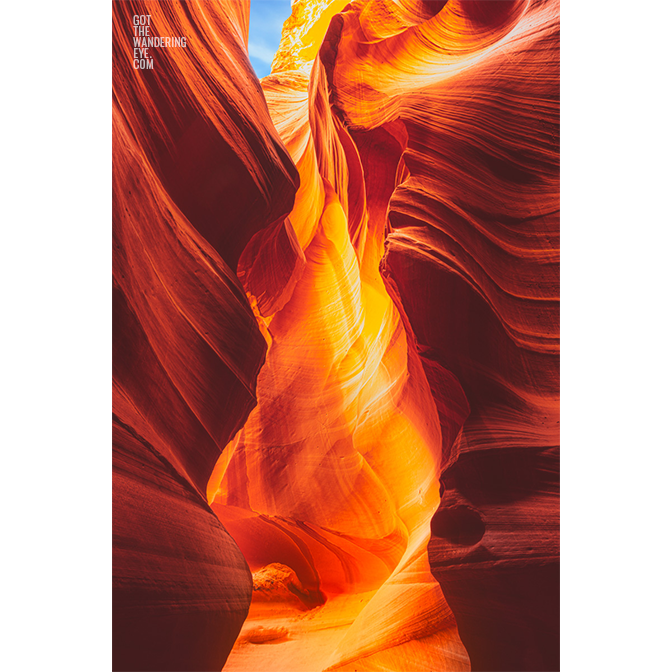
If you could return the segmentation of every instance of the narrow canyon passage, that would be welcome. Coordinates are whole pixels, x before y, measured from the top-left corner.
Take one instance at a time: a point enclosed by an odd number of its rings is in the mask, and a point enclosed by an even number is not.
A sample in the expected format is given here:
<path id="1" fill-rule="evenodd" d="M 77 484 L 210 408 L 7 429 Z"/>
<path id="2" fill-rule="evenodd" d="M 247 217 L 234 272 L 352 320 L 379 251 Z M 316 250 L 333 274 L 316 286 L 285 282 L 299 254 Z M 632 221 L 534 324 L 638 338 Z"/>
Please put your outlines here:
<path id="1" fill-rule="evenodd" d="M 114 667 L 120 670 L 219 670 L 257 672 L 519 670 L 558 670 L 559 599 L 559 170 L 558 1 L 294 0 L 269 76 L 257 81 L 248 58 L 249 3 L 244 2 L 115 2 L 114 141 Z M 127 29 L 136 14 L 150 15 L 155 35 L 184 35 L 189 48 L 156 50 L 154 72 L 132 70 Z"/>
<path id="2" fill-rule="evenodd" d="M 334 123 L 328 114 L 309 123 L 307 102 L 311 85 L 316 96 L 327 97 L 318 69 L 312 82 L 300 73 L 272 75 L 263 82 L 272 115 L 299 171 L 301 181 L 294 207 L 287 219 L 254 237 L 242 255 L 238 270 L 269 348 L 257 382 L 257 405 L 240 431 L 222 453 L 208 486 L 208 502 L 241 549 L 255 575 L 251 610 L 225 670 L 256 670 L 375 669 L 389 659 L 406 669 L 466 670 L 470 668 L 450 611 L 429 567 L 427 555 L 431 519 L 439 504 L 442 439 L 438 415 L 424 371 L 408 339 L 407 330 L 380 274 L 387 220 L 387 202 L 397 183 L 406 176 L 401 159 L 404 126 L 393 126 L 401 139 L 382 129 L 358 136 L 366 162 L 348 132 Z M 458 384 L 453 401 L 461 422 L 469 410 Z M 331 145 L 313 141 L 315 124 L 332 133 Z M 342 165 L 333 185 L 318 167 Z M 292 114 L 290 132 L 283 137 L 283 125 Z"/>

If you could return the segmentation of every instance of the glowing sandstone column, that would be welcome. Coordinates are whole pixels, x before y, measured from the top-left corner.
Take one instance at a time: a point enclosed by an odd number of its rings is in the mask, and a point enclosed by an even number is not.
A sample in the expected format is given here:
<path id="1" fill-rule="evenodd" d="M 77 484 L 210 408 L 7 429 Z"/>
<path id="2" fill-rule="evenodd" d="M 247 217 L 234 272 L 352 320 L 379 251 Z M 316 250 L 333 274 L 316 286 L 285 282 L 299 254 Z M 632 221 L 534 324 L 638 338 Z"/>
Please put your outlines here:
<path id="1" fill-rule="evenodd" d="M 262 82 L 272 118 L 300 173 L 301 183 L 291 215 L 256 236 L 243 253 L 238 270 L 269 347 L 257 384 L 258 404 L 241 431 L 223 452 L 207 488 L 210 504 L 235 539 L 258 578 L 250 618 L 225 669 L 275 669 L 378 669 L 467 670 L 469 663 L 442 592 L 430 573 L 427 555 L 431 519 L 439 503 L 439 480 L 445 441 L 434 401 L 402 316 L 390 296 L 378 269 L 384 252 L 386 206 L 367 192 L 367 181 L 386 180 L 387 198 L 405 173 L 399 161 L 403 147 L 403 128 L 380 132 L 372 142 L 360 136 L 363 154 L 349 133 L 330 112 L 326 71 L 318 56 L 309 76 L 294 56 L 292 71 L 275 72 Z M 468 404 L 456 383 L 455 435 L 468 412 Z M 286 635 L 287 639 L 274 645 L 271 656 L 248 642 Z M 311 630 L 301 609 L 312 608 L 310 622 L 323 624 Z M 333 632 L 330 637 L 315 635 L 319 629 Z M 312 44 L 319 38 L 306 29 Z"/>

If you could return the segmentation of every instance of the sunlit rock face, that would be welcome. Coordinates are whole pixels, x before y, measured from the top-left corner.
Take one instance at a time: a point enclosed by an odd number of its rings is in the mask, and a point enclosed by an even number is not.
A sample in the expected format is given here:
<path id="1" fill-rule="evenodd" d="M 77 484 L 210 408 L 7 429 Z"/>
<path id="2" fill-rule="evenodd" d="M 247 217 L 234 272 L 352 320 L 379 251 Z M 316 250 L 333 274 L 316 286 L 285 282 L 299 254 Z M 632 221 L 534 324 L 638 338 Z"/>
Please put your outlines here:
<path id="1" fill-rule="evenodd" d="M 219 455 L 255 405 L 256 378 L 264 359 L 266 346 L 235 271 L 240 253 L 255 232 L 283 219 L 291 208 L 299 177 L 271 122 L 260 88 L 247 59 L 245 45 L 247 10 L 242 3 L 114 2 L 113 6 L 114 48 L 113 115 L 114 426 L 113 435 L 113 667 L 118 670 L 220 670 L 248 612 L 252 591 L 252 575 L 238 547 L 206 504 L 206 484 Z M 188 35 L 190 50 L 154 49 L 154 70 L 132 69 L 132 15 L 151 15 L 154 35 Z"/>
<path id="2" fill-rule="evenodd" d="M 436 7 L 436 3 L 389 2 L 354 4 L 332 21 L 321 55 L 328 68 L 333 112 L 352 133 L 404 125 L 403 182 L 397 185 L 388 204 L 389 231 L 381 272 L 407 317 L 439 412 L 451 393 L 433 381 L 433 371 L 442 366 L 457 377 L 472 410 L 447 460 L 441 479 L 442 503 L 434 519 L 428 557 L 455 617 L 474 670 L 542 670 L 559 668 L 559 437 L 558 432 L 559 276 L 559 10 L 557 2 L 449 2 L 428 20 L 420 16 L 422 5 Z"/>
<path id="3" fill-rule="evenodd" d="M 558 662 L 557 370 L 558 10 L 556 3 L 426 3 L 420 2 L 296 3 L 270 76 L 262 82 L 271 116 L 302 177 L 294 208 L 285 222 L 258 234 L 242 255 L 238 271 L 270 349 L 257 386 L 258 405 L 220 459 L 209 485 L 209 499 L 257 573 L 279 561 L 294 569 L 302 590 L 316 601 L 311 623 L 340 633 L 319 641 L 300 614 L 253 607 L 246 628 L 287 627 L 289 640 L 270 651 L 252 647 L 245 629 L 226 669 L 532 669 L 556 669 Z"/>
<path id="4" fill-rule="evenodd" d="M 439 503 L 439 482 L 444 436 L 429 384 L 403 319 L 384 284 L 379 268 L 385 247 L 385 203 L 394 187 L 402 145 L 386 131 L 362 141 L 362 158 L 386 163 L 378 179 L 371 178 L 369 200 L 364 168 L 355 140 L 330 112 L 325 70 L 318 58 L 309 79 L 300 71 L 274 73 L 263 82 L 270 112 L 302 178 L 295 205 L 283 226 L 273 227 L 257 235 L 242 255 L 238 270 L 270 348 L 257 382 L 257 406 L 240 432 L 222 454 L 209 485 L 210 504 L 239 545 L 256 576 L 266 575 L 277 562 L 296 571 L 295 595 L 314 608 L 308 615 L 292 599 L 253 603 L 248 621 L 225 669 L 274 670 L 355 669 L 468 669 L 468 658 L 456 632 L 454 619 L 431 572 L 427 555 L 431 517 Z M 444 370 L 441 383 L 452 388 L 444 440 L 450 445 L 469 411 L 459 384 Z M 260 628 L 287 628 L 288 638 L 271 649 L 249 645 Z M 282 263 L 272 261 L 278 250 L 284 250 Z"/>
<path id="5" fill-rule="evenodd" d="M 115 458 L 115 654 L 119 669 L 209 669 L 305 672 L 324 670 L 558 670 L 558 88 L 559 4 L 555 1 L 474 2 L 407 0 L 296 0 L 269 77 L 257 83 L 245 55 L 246 3 L 116 3 L 113 23 L 124 45 L 133 14 L 151 13 L 159 34 L 188 35 L 190 50 L 160 50 L 153 73 L 134 72 L 120 46 L 115 53 L 115 395 L 118 422 Z"/>

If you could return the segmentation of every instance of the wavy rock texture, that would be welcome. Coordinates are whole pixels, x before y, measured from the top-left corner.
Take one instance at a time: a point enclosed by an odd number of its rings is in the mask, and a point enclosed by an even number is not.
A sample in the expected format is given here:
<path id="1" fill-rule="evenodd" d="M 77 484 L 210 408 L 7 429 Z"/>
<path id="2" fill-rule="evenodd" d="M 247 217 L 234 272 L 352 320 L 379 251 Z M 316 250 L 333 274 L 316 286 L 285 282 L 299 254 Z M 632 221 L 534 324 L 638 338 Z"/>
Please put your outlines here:
<path id="1" fill-rule="evenodd" d="M 274 121 L 299 170 L 301 181 L 294 208 L 283 226 L 265 230 L 246 248 L 238 269 L 270 348 L 257 382 L 258 404 L 237 436 L 223 452 L 208 488 L 212 508 L 232 533 L 257 577 L 279 562 L 294 569 L 310 615 L 286 602 L 285 609 L 253 604 L 248 624 L 225 669 L 383 669 L 391 663 L 405 669 L 468 669 L 468 661 L 439 586 L 430 573 L 427 552 L 431 516 L 438 506 L 443 434 L 426 377 L 399 311 L 386 290 L 378 268 L 384 251 L 385 211 L 376 187 L 369 201 L 359 150 L 349 133 L 330 113 L 325 69 L 318 59 L 309 80 L 301 71 L 277 72 L 262 82 Z M 270 650 L 248 645 L 257 629 L 287 627 L 289 639 Z M 452 443 L 469 408 L 457 384 L 449 405 L 455 421 L 447 443 Z M 379 139 L 384 149 L 400 154 L 400 145 L 386 133 Z M 274 251 L 286 251 L 282 264 L 272 262 Z M 383 177 L 394 181 L 397 167 L 393 164 Z"/>
<path id="2" fill-rule="evenodd" d="M 543 670 L 559 668 L 559 436 L 558 432 L 559 278 L 559 10 L 557 1 L 524 2 L 448 2 L 430 19 L 421 10 L 438 9 L 437 3 L 355 3 L 332 22 L 322 50 L 322 61 L 329 62 L 332 109 L 348 128 L 363 132 L 402 123 L 406 133 L 402 160 L 405 177 L 391 196 L 383 275 L 408 318 L 439 412 L 451 393 L 433 382 L 433 371 L 442 366 L 458 378 L 472 410 L 448 458 L 442 477 L 442 504 L 433 520 L 429 555 L 431 566 L 453 611 L 474 670 Z"/>
<path id="3" fill-rule="evenodd" d="M 221 452 L 255 405 L 256 378 L 267 348 L 234 271 L 241 251 L 255 232 L 283 219 L 292 206 L 298 175 L 267 114 L 261 90 L 246 56 L 247 10 L 243 3 L 117 2 L 113 4 L 114 50 L 113 105 L 114 432 L 113 463 L 113 663 L 116 670 L 220 670 L 247 614 L 252 594 L 252 577 L 241 552 L 206 503 L 206 483 Z M 156 49 L 154 71 L 132 69 L 132 16 L 152 16 L 152 35 L 187 35 L 190 50 Z"/>
<path id="4" fill-rule="evenodd" d="M 118 419 L 115 491 L 115 634 L 115 656 L 147 655 L 164 669 L 214 669 L 231 652 L 224 670 L 370 670 L 558 670 L 558 86 L 559 6 L 557 1 L 296 0 L 270 74 L 258 86 L 245 55 L 246 3 L 123 3 L 115 8 L 115 306 L 115 408 Z M 152 73 L 131 70 L 127 45 L 132 14 L 152 13 L 156 34 L 189 36 L 190 50 L 160 50 Z"/>

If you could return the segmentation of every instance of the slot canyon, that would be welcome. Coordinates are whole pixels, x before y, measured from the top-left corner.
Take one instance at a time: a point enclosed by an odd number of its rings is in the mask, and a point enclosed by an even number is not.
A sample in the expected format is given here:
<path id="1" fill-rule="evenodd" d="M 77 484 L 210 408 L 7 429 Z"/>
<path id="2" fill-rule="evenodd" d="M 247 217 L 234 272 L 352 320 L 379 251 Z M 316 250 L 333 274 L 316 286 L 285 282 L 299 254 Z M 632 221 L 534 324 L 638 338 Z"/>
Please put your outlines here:
<path id="1" fill-rule="evenodd" d="M 131 0 L 113 3 L 113 669 L 243 672 L 559 670 L 559 0 L 294 0 L 270 74 L 259 81 L 248 59 L 249 0 L 195 2 Z M 132 25 L 134 15 L 151 16 L 152 35 L 187 37 L 187 48 L 153 48 L 153 70 L 133 68 Z"/>

